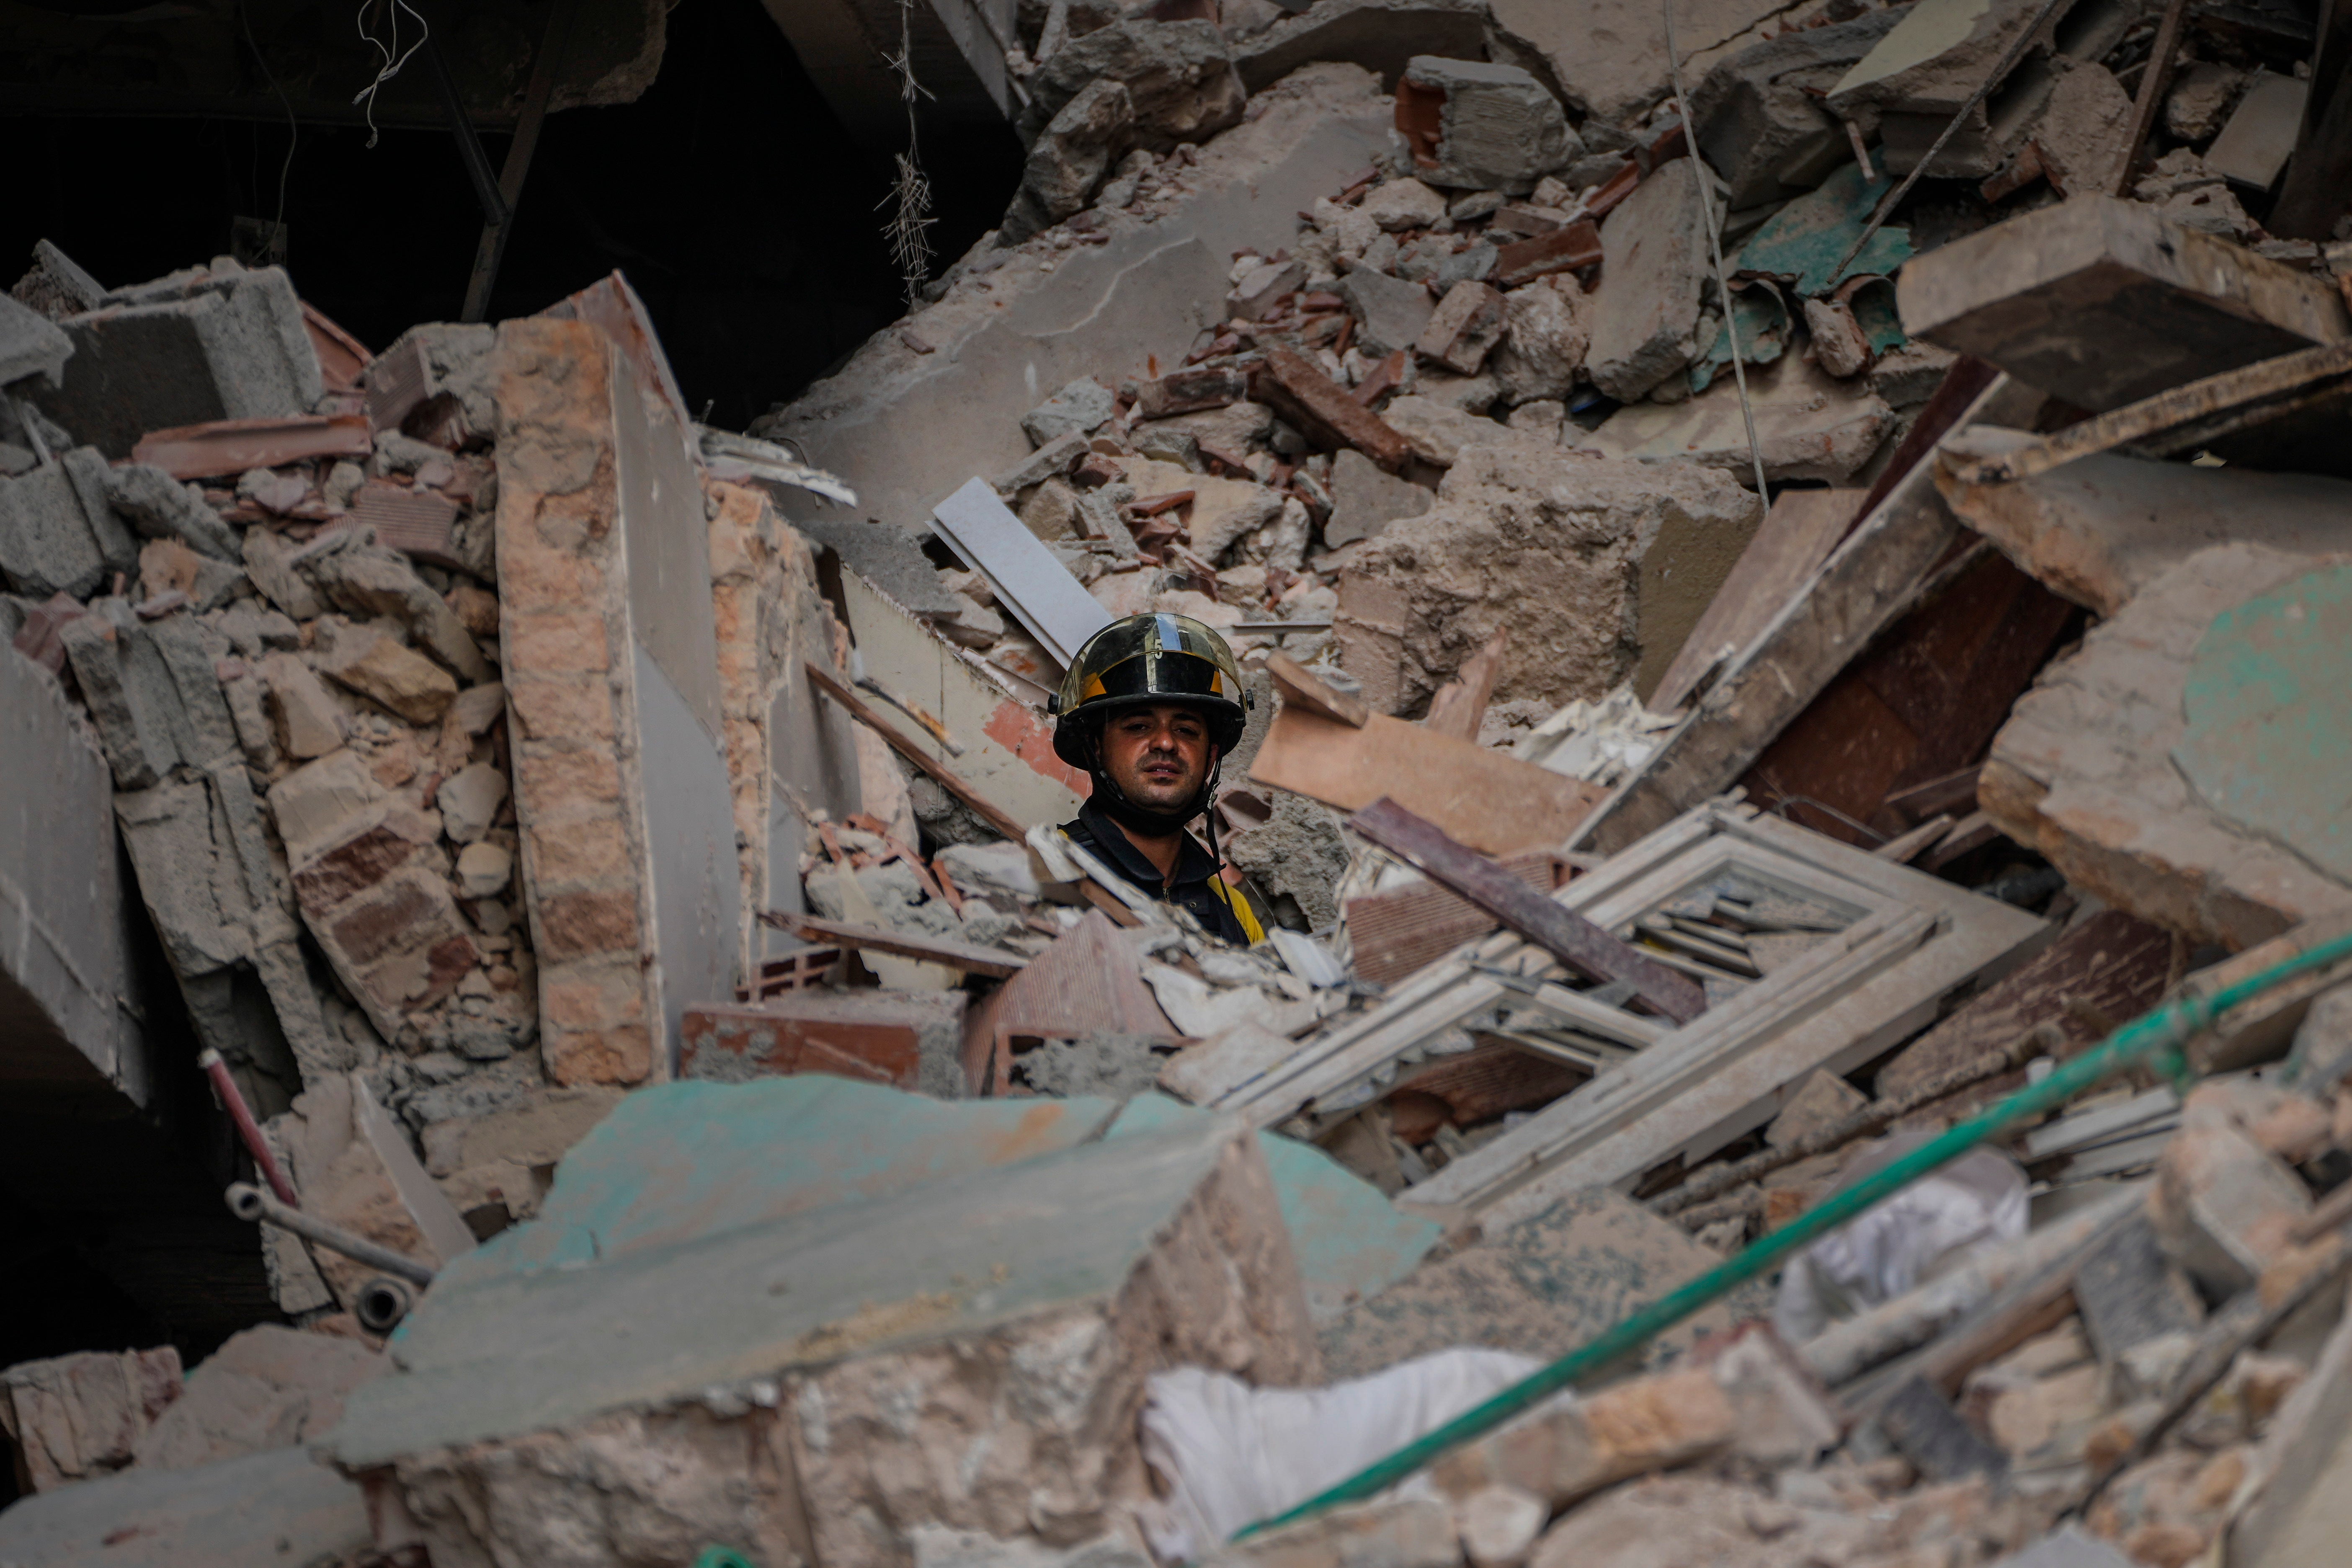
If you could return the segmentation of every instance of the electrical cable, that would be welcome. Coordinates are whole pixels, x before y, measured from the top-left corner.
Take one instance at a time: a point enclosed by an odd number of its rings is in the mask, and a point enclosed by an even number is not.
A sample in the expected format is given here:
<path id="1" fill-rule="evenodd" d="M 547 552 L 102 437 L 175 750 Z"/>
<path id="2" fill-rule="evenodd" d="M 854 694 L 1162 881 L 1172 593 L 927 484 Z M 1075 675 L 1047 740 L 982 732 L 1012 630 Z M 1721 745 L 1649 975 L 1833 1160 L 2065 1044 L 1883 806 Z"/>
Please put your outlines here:
<path id="1" fill-rule="evenodd" d="M 395 78 L 430 37 L 429 23 L 405 0 L 389 0 L 391 26 L 389 46 L 369 31 L 368 17 L 378 0 L 362 0 L 355 20 L 359 36 L 383 57 L 383 63 L 372 81 L 351 100 L 354 105 L 365 103 L 364 118 L 370 133 L 364 147 L 373 150 L 381 134 L 373 119 L 375 98 L 383 85 Z M 404 51 L 400 50 L 398 16 L 404 9 L 419 23 L 420 36 Z"/>
<path id="2" fill-rule="evenodd" d="M 291 167 L 299 142 L 299 122 L 289 95 L 271 69 L 251 29 L 248 8 L 240 1 L 236 8 L 240 26 L 247 42 L 265 77 L 285 108 L 289 132 L 289 144 L 281 170 L 273 228 L 276 235 L 283 235 L 287 190 Z"/>
<path id="3" fill-rule="evenodd" d="M 1685 92 L 1673 16 L 1673 0 L 1661 0 L 1671 80 L 1688 157 L 1698 171 L 1699 197 L 1708 238 L 1713 270 L 1725 331 L 1730 339 L 1732 368 L 1751 455 L 1759 500 L 1769 504 L 1769 495 L 1752 406 L 1744 371 L 1744 360 L 1738 334 L 1736 314 L 1728 288 L 1715 205 L 1714 174 L 1700 153 Z"/>

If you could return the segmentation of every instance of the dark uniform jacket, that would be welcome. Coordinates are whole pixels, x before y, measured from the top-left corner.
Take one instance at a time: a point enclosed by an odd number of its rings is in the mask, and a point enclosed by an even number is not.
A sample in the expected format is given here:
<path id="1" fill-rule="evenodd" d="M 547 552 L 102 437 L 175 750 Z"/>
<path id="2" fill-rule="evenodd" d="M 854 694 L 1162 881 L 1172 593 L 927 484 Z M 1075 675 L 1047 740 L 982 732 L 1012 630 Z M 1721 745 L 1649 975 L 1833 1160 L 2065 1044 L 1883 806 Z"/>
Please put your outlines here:
<path id="1" fill-rule="evenodd" d="M 1208 933 L 1238 946 L 1249 946 L 1252 939 L 1225 900 L 1215 860 L 1188 834 L 1183 837 L 1174 874 L 1164 879 L 1156 867 L 1129 840 L 1119 826 L 1089 802 L 1082 805 L 1077 820 L 1063 825 L 1063 831 L 1147 895 L 1187 909 Z M 1232 895 L 1237 900 L 1244 896 L 1235 890 Z"/>

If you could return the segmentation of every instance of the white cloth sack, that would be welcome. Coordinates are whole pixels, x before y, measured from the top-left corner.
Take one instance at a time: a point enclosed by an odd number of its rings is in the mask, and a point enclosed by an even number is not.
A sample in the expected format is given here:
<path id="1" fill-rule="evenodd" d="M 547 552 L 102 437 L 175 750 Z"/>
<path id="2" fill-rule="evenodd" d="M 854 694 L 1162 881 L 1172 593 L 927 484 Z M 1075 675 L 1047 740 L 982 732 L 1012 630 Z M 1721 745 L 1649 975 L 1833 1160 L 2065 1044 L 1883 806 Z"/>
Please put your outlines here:
<path id="1" fill-rule="evenodd" d="M 1170 1489 L 1165 1520 L 1148 1522 L 1153 1550 L 1163 1562 L 1191 1562 L 1248 1525 L 1280 1513 L 1379 1460 L 1537 1371 L 1544 1363 L 1506 1352 L 1462 1348 L 1431 1353 L 1364 1378 L 1319 1389 L 1258 1389 L 1230 1375 L 1186 1367 L 1151 1376 L 1141 1418 L 1143 1456 Z"/>
<path id="2" fill-rule="evenodd" d="M 1782 1273 L 1773 1326 L 1791 1344 L 1801 1343 L 1824 1331 L 1831 1322 L 1899 1296 L 1981 1249 L 2025 1235 L 2029 1218 L 2028 1181 L 2017 1163 L 1996 1150 L 1979 1148 L 1874 1206 L 1799 1254 Z M 1841 1185 L 1848 1187 L 1926 1140 L 1914 1137 L 1891 1142 L 1849 1171 Z"/>

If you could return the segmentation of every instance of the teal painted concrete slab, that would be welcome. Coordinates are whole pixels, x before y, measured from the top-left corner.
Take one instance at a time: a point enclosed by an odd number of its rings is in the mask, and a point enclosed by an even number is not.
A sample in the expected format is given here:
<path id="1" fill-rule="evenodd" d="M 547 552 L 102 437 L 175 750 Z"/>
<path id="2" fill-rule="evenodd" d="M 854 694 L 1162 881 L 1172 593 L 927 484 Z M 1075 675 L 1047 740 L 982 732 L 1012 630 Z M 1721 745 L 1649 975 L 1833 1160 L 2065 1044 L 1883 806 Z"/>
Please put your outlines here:
<path id="1" fill-rule="evenodd" d="M 1293 1242 L 1311 1315 L 1318 1328 L 1336 1321 L 1355 1304 L 1376 1296 L 1407 1274 L 1434 1245 L 1443 1231 L 1437 1224 L 1399 1212 L 1380 1191 L 1318 1148 L 1275 1132 L 1261 1132 L 1258 1137 L 1275 1180 L 1281 1211 Z M 1110 1130 L 1109 1137 L 1157 1130 L 1213 1114 L 1154 1093 L 1133 1100 Z"/>
<path id="2" fill-rule="evenodd" d="M 2189 782 L 2213 809 L 2295 851 L 2326 874 L 2352 882 L 2352 564 L 2316 569 L 2217 616 L 2200 641 L 2183 689 L 2186 728 L 2172 754 Z"/>
<path id="3" fill-rule="evenodd" d="M 680 1081 L 633 1092 L 563 1159 L 539 1219 L 499 1235 L 473 1254 L 488 1268 L 515 1270 L 563 1267 L 794 1215 L 854 1199 L 885 1196 L 926 1183 L 978 1173 L 1068 1149 L 1100 1131 L 1117 1111 L 1117 1102 L 1103 1099 L 945 1101 L 824 1075 L 800 1075 L 733 1085 Z"/>

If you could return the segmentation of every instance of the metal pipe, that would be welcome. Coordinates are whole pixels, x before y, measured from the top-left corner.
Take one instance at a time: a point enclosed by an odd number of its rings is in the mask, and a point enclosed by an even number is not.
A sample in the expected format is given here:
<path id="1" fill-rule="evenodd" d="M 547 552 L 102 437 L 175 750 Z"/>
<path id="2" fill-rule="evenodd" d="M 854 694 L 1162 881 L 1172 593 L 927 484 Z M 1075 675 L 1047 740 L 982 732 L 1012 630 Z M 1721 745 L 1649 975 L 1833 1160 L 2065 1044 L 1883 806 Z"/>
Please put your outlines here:
<path id="1" fill-rule="evenodd" d="M 220 1053 L 208 1047 L 199 1055 L 198 1065 L 205 1072 L 257 1168 L 278 1200 L 289 1209 L 299 1209 L 298 1195 L 278 1163 Z"/>
<path id="2" fill-rule="evenodd" d="M 415 1292 L 405 1281 L 386 1277 L 377 1277 L 362 1288 L 353 1304 L 354 1315 L 362 1328 L 378 1336 L 389 1334 L 401 1322 L 415 1305 Z"/>
<path id="3" fill-rule="evenodd" d="M 1738 1286 L 1934 1171 L 2117 1073 L 2148 1062 L 2186 1087 L 2194 1077 L 2183 1047 L 2229 1009 L 2289 979 L 2352 956 L 2352 934 L 2328 941 L 2233 984 L 2170 1000 L 2052 1073 L 1813 1208 L 1704 1275 L 1632 1314 L 1581 1346 L 1474 1408 L 1290 1510 L 1242 1530 L 1237 1541 L 1383 1491 L 1441 1457 L 1627 1355 Z"/>
<path id="4" fill-rule="evenodd" d="M 407 1255 L 384 1247 L 278 1202 L 275 1197 L 247 1183 L 230 1184 L 226 1194 L 230 1211 L 241 1219 L 271 1224 L 363 1263 L 420 1286 L 429 1285 L 436 1276 L 435 1268 Z"/>

